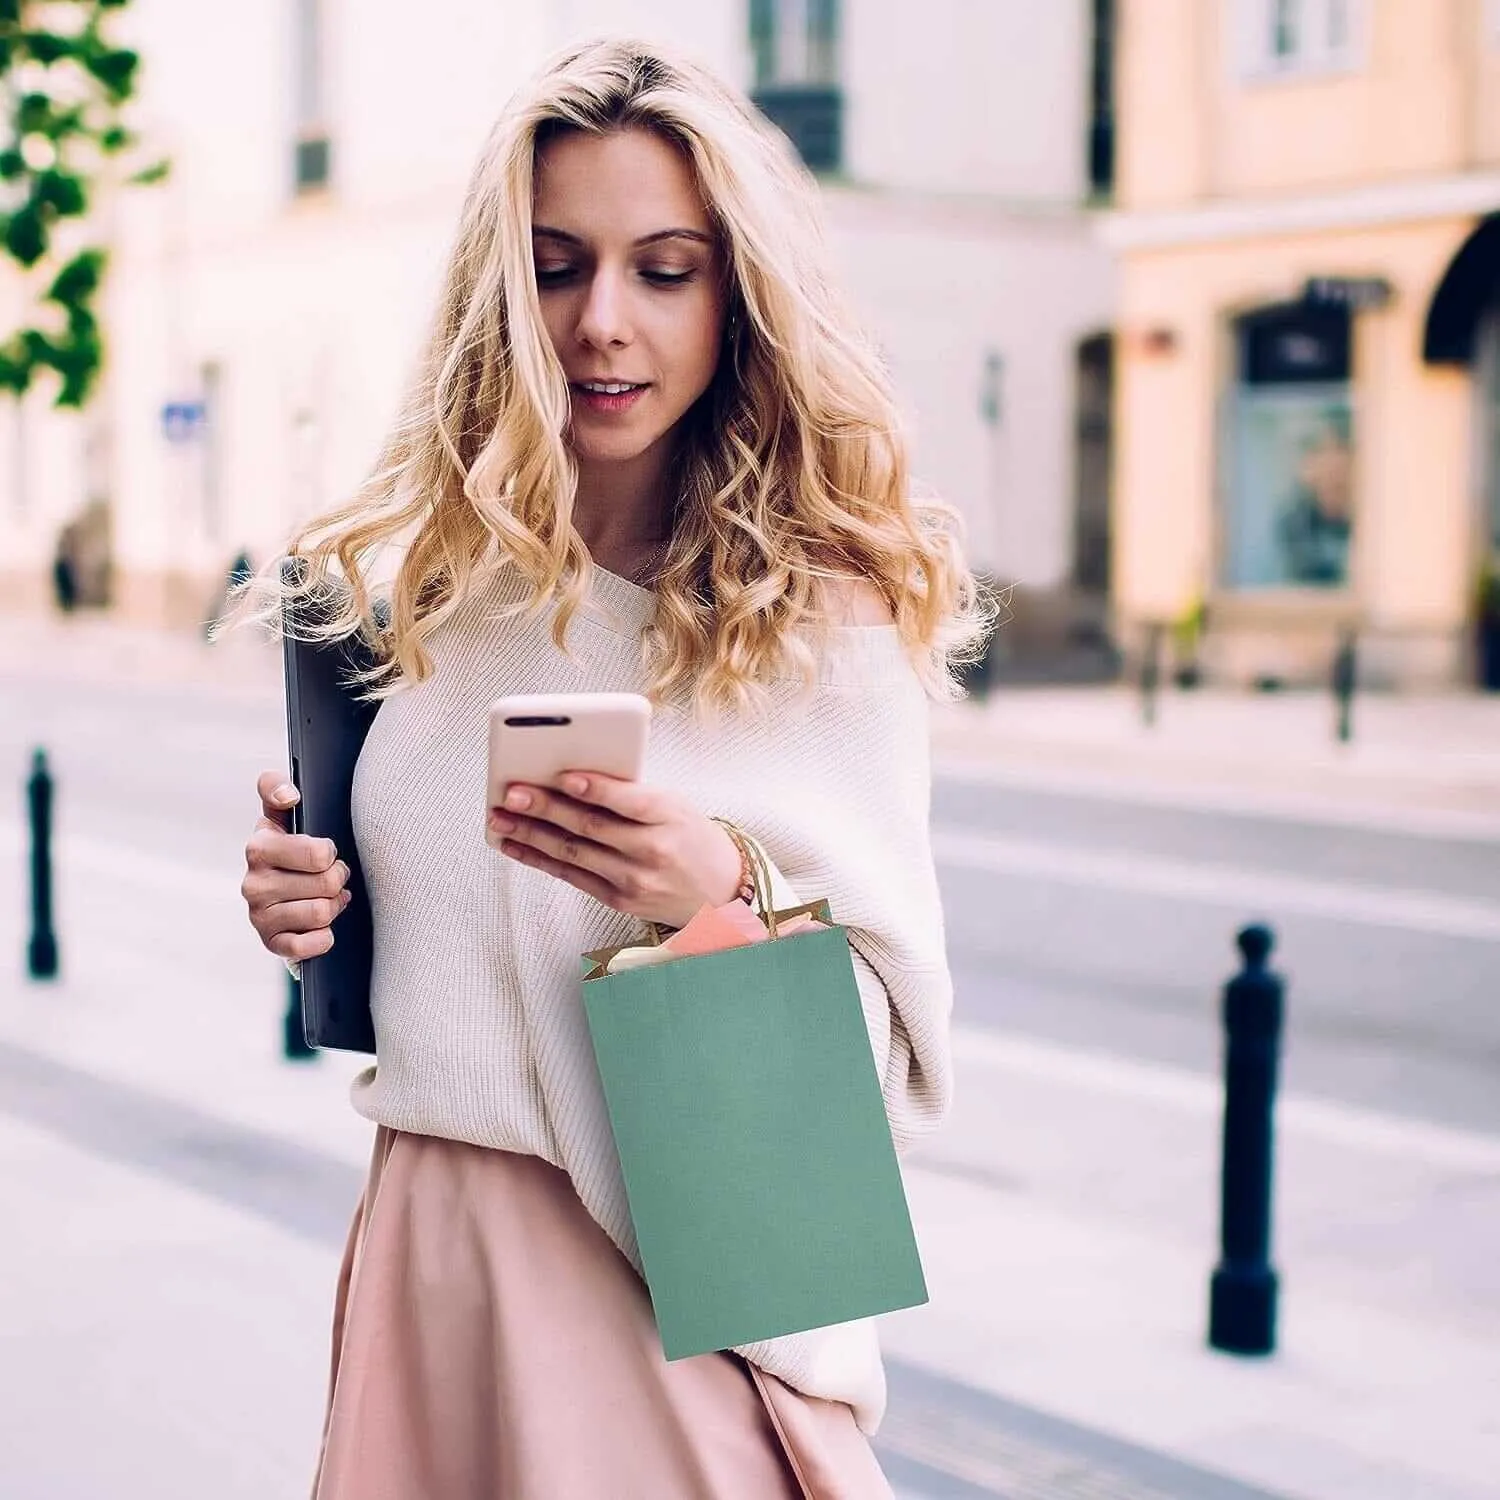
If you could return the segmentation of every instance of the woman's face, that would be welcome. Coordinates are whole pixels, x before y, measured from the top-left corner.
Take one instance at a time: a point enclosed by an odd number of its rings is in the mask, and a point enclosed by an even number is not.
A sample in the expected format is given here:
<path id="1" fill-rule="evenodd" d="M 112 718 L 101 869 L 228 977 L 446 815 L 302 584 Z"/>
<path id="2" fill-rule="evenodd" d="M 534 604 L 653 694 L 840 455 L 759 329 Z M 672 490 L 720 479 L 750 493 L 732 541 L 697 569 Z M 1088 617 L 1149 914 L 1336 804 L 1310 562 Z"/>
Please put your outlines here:
<path id="1" fill-rule="evenodd" d="M 572 418 L 569 441 L 580 462 L 593 465 L 637 460 L 659 447 L 712 380 L 721 351 L 724 308 L 721 263 L 715 234 L 687 163 L 676 148 L 652 132 L 632 128 L 602 136 L 571 132 L 552 141 L 539 155 L 533 218 L 533 250 L 543 321 L 570 385 Z"/>

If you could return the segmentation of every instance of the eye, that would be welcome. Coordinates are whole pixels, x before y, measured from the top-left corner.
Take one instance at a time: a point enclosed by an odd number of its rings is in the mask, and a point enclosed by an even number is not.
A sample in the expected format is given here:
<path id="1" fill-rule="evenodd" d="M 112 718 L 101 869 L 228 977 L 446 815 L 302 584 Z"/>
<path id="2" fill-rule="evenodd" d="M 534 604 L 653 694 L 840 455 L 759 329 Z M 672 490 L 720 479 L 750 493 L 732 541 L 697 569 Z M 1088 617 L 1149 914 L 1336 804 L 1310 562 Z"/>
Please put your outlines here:
<path id="1" fill-rule="evenodd" d="M 546 266 L 537 265 L 535 269 L 538 285 L 545 287 L 562 285 L 576 274 L 576 267 L 566 264 Z"/>
<path id="2" fill-rule="evenodd" d="M 671 287 L 684 285 L 696 277 L 697 271 L 691 268 L 683 271 L 670 271 L 661 269 L 645 268 L 640 273 L 643 279 L 654 285 L 661 287 Z"/>

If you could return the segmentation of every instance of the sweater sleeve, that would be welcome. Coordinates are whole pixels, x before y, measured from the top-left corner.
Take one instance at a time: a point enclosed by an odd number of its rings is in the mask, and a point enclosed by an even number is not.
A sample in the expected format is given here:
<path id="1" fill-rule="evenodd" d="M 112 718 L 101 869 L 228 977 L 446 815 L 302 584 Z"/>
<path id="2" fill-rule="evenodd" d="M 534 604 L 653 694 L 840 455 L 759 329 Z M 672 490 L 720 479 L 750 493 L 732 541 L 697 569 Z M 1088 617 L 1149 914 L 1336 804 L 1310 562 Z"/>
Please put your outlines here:
<path id="1" fill-rule="evenodd" d="M 945 952 L 943 919 L 929 830 L 931 772 L 927 699 L 910 669 L 851 683 L 826 683 L 786 721 L 779 752 L 795 761 L 781 766 L 780 788 L 792 788 L 754 823 L 742 824 L 768 857 L 778 908 L 826 897 L 849 937 L 855 973 L 896 1149 L 902 1152 L 938 1126 L 949 1107 L 952 1091 L 950 1028 L 952 989 Z"/>

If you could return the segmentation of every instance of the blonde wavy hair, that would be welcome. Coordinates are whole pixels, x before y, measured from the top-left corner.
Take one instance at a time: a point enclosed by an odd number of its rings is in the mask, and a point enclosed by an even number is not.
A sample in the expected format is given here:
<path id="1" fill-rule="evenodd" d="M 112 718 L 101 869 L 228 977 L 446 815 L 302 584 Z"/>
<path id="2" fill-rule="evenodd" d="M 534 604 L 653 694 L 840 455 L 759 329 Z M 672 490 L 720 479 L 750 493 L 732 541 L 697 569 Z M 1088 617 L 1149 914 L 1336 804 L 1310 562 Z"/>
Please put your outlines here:
<path id="1" fill-rule="evenodd" d="M 653 698 L 743 704 L 772 679 L 814 676 L 831 579 L 864 579 L 882 596 L 919 675 L 934 696 L 955 696 L 952 666 L 983 636 L 986 609 L 961 555 L 956 517 L 946 506 L 913 497 L 899 420 L 881 361 L 839 299 L 827 264 L 815 183 L 781 138 L 744 99 L 700 66 L 641 43 L 609 39 L 575 47 L 556 58 L 513 98 L 491 133 L 469 185 L 432 332 L 400 418 L 369 478 L 348 502 L 304 525 L 287 544 L 307 590 L 339 577 L 346 587 L 309 633 L 330 639 L 362 628 L 379 650 L 367 686 L 377 694 L 430 675 L 426 644 L 496 563 L 518 568 L 532 591 L 523 609 L 540 613 L 555 602 L 554 639 L 565 650 L 568 624 L 589 590 L 592 562 L 572 520 L 577 473 L 566 443 L 570 390 L 541 318 L 532 254 L 533 186 L 538 152 L 559 133 L 649 129 L 678 146 L 691 166 L 720 239 L 729 311 L 725 349 L 710 387 L 680 425 L 670 546 L 655 581 L 656 613 L 644 642 Z M 399 554 L 387 615 L 374 627 L 371 564 L 390 546 Z M 278 608 L 293 587 L 271 573 L 260 580 Z"/>

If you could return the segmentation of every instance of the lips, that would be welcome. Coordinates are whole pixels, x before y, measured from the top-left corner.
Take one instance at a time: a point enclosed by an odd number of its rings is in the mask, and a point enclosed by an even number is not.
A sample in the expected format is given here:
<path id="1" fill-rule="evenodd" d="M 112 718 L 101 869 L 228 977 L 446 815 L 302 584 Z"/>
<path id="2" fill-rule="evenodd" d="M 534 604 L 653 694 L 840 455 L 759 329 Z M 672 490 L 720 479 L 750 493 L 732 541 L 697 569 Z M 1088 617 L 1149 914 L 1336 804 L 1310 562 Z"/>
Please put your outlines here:
<path id="1" fill-rule="evenodd" d="M 570 383 L 574 396 L 575 413 L 579 409 L 603 416 L 620 415 L 630 410 L 648 389 L 648 384 L 618 381 L 574 381 Z"/>

